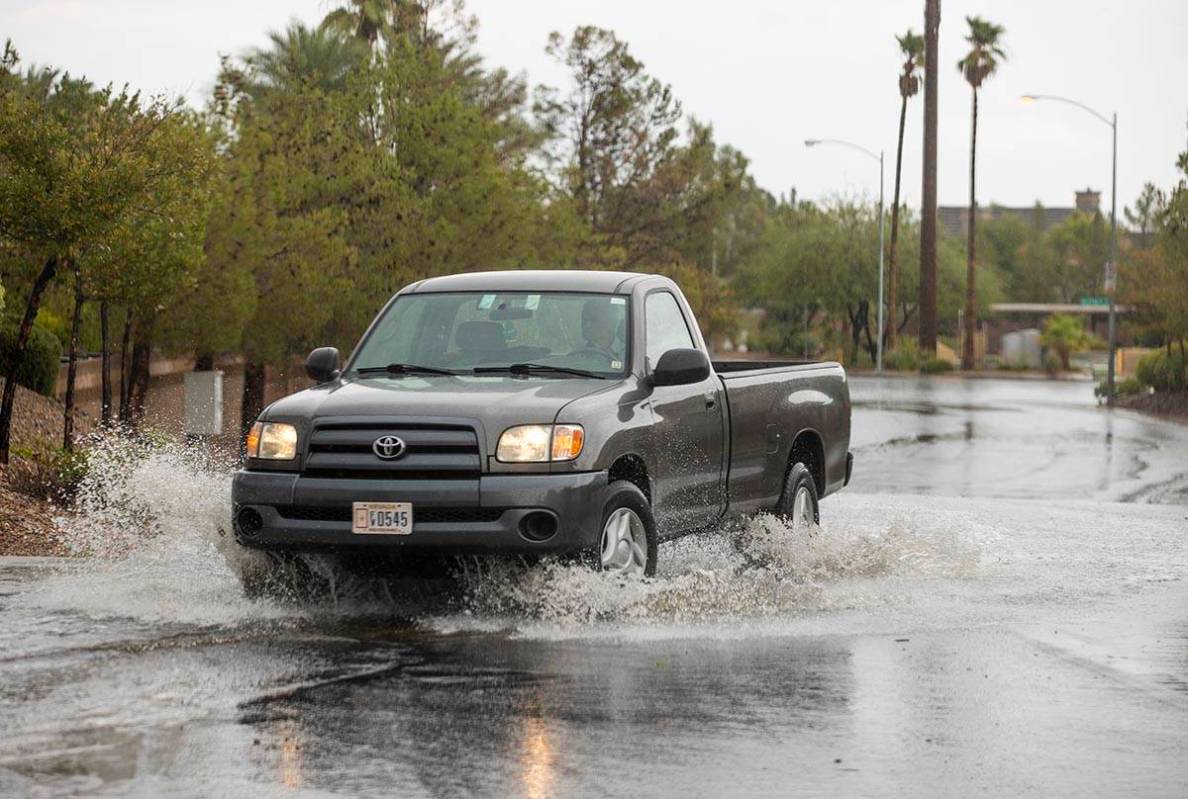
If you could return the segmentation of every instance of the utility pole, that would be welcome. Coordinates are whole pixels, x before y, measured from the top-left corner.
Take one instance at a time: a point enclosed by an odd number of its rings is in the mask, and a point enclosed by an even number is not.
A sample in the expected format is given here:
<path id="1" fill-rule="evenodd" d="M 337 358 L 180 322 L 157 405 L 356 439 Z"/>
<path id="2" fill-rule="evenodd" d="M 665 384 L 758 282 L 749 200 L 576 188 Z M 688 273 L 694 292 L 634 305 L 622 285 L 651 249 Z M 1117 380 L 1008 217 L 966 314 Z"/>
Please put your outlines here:
<path id="1" fill-rule="evenodd" d="M 940 19 L 940 0 L 925 0 L 925 19 L 924 23 L 925 55 L 923 161 L 919 308 L 919 346 L 925 357 L 935 357 L 937 349 L 937 151 L 938 125 L 938 39 Z"/>

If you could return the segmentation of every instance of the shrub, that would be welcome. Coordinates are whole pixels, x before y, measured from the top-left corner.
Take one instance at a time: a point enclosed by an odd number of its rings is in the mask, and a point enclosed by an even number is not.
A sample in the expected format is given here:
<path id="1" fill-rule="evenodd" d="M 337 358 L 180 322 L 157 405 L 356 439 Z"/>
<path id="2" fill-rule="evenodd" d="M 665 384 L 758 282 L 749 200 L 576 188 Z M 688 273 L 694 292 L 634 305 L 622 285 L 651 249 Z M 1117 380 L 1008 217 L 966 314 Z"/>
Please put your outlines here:
<path id="1" fill-rule="evenodd" d="M 12 453 L 14 457 L 7 469 L 8 483 L 13 490 L 33 497 L 65 504 L 72 500 L 87 471 L 87 459 L 85 451 L 78 449 L 71 451 L 46 448 L 13 448 Z"/>
<path id="2" fill-rule="evenodd" d="M 920 353 L 917 339 L 906 337 L 899 340 L 894 348 L 884 356 L 883 365 L 885 369 L 896 371 L 915 371 L 920 365 Z"/>
<path id="3" fill-rule="evenodd" d="M 1063 365 L 1061 357 L 1054 352 L 1050 351 L 1044 357 L 1043 365 L 1044 369 L 1050 376 L 1054 376 L 1061 372 Z"/>
<path id="4" fill-rule="evenodd" d="M 54 396 L 62 349 L 59 341 L 53 334 L 36 324 L 32 327 L 23 357 L 17 358 L 15 347 L 19 325 L 14 320 L 6 319 L 0 322 L 0 363 L 15 364 L 15 379 L 18 384 L 47 396 Z"/>
<path id="5" fill-rule="evenodd" d="M 1136 377 L 1142 384 L 1163 392 L 1188 389 L 1188 364 L 1182 351 L 1173 348 L 1170 358 L 1166 349 L 1160 349 L 1141 358 L 1136 368 Z"/>
<path id="6" fill-rule="evenodd" d="M 1115 396 L 1121 396 L 1138 395 L 1148 392 L 1149 388 L 1136 378 L 1130 377 L 1115 383 Z M 1107 395 L 1107 385 L 1105 379 L 1095 384 L 1094 393 L 1096 397 L 1104 399 Z"/>
<path id="7" fill-rule="evenodd" d="M 816 358 L 821 351 L 821 342 L 811 333 L 776 325 L 766 325 L 751 339 L 751 349 L 796 359 L 807 358 Z"/>
<path id="8" fill-rule="evenodd" d="M 928 359 L 921 364 L 920 368 L 920 372 L 924 374 L 934 374 L 952 371 L 954 367 L 952 363 L 946 360 L 934 357 Z"/>
<path id="9" fill-rule="evenodd" d="M 1041 338 L 1042 343 L 1058 356 L 1060 364 L 1057 368 L 1070 369 L 1070 356 L 1074 353 L 1100 346 L 1100 342 L 1085 329 L 1083 324 L 1077 317 L 1061 314 L 1054 314 L 1047 319 Z M 1047 358 L 1045 358 L 1045 369 L 1052 372 L 1047 365 Z"/>

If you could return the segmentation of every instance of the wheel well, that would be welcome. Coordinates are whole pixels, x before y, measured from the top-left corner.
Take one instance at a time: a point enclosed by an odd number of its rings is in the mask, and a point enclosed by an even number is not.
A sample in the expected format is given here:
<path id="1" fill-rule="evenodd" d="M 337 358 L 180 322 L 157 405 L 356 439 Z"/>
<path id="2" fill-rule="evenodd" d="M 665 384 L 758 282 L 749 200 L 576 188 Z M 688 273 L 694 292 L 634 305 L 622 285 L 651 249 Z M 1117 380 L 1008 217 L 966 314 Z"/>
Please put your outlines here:
<path id="1" fill-rule="evenodd" d="M 644 494 L 650 505 L 652 499 L 647 468 L 642 458 L 636 455 L 625 455 L 620 457 L 611 465 L 608 475 L 610 482 L 625 480 L 637 486 Z"/>
<path id="2" fill-rule="evenodd" d="M 789 469 L 797 463 L 804 463 L 813 478 L 818 496 L 824 496 L 826 485 L 824 450 L 822 439 L 815 431 L 807 430 L 798 434 L 792 444 L 788 467 Z"/>

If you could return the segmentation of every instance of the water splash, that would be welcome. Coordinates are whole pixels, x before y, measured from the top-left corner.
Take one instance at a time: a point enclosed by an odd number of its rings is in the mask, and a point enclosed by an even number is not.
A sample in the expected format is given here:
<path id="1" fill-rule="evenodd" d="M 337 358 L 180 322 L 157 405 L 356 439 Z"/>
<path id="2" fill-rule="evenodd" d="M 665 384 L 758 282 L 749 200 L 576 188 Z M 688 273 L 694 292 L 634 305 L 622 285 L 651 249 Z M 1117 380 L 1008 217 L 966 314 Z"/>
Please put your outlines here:
<path id="1" fill-rule="evenodd" d="M 661 567 L 656 578 L 622 578 L 593 572 L 580 566 L 550 561 L 527 568 L 510 562 L 496 562 L 464 572 L 467 614 L 478 618 L 501 616 L 570 624 L 612 620 L 690 622 L 770 615 L 851 606 L 856 598 L 838 587 L 859 580 L 891 576 L 964 576 L 977 568 L 978 552 L 954 536 L 916 536 L 900 523 L 879 532 L 877 523 L 854 526 L 840 524 L 805 535 L 774 516 L 758 516 L 725 530 L 716 530 L 678 540 L 661 548 Z"/>
<path id="2" fill-rule="evenodd" d="M 54 520 L 70 553 L 86 559 L 63 574 L 38 583 L 28 599 L 48 609 L 81 609 L 93 617 L 131 617 L 146 621 L 198 624 L 223 624 L 270 615 L 268 607 L 245 599 L 239 577 L 258 563 L 258 555 L 236 545 L 230 533 L 230 475 L 226 465 L 210 458 L 200 449 L 160 439 L 109 435 L 92 440 L 88 447 L 88 471 L 79 488 L 74 507 Z"/>
<path id="3" fill-rule="evenodd" d="M 304 555 L 302 571 L 316 580 L 321 590 L 296 602 L 245 599 L 242 582 L 262 566 L 263 555 L 237 545 L 230 531 L 230 469 L 194 447 L 111 436 L 92 443 L 89 472 L 80 489 L 74 511 L 57 520 L 63 539 L 83 564 L 37 585 L 32 598 L 44 608 L 79 609 L 92 616 L 132 617 L 150 622 L 225 624 L 296 615 L 390 615 L 419 619 L 434 627 L 513 627 L 540 621 L 573 626 L 602 622 L 698 622 L 851 607 L 870 600 L 871 593 L 851 590 L 863 583 L 900 576 L 958 577 L 971 573 L 978 564 L 978 548 L 944 526 L 925 532 L 908 517 L 862 512 L 858 503 L 809 537 L 768 516 L 661 545 L 659 575 L 649 579 L 623 579 L 550 559 L 528 566 L 514 559 L 460 559 L 452 590 L 429 596 L 424 585 L 357 576 L 329 556 Z M 826 504 L 827 516 L 836 509 L 836 499 Z"/>

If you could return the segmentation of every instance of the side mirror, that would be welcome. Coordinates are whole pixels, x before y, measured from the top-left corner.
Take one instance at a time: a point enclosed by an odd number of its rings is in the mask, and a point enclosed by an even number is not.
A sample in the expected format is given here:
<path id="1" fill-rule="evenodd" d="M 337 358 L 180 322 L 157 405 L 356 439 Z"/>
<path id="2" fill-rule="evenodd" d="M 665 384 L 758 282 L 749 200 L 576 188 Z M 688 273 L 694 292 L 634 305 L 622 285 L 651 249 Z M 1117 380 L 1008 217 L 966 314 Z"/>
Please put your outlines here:
<path id="1" fill-rule="evenodd" d="M 340 374 L 339 363 L 339 351 L 333 347 L 322 347 L 312 350 L 305 362 L 305 369 L 308 376 L 317 383 L 323 383 L 333 380 Z"/>
<path id="2" fill-rule="evenodd" d="M 679 348 L 667 351 L 659 359 L 653 370 L 653 384 L 659 386 L 686 385 L 701 382 L 710 376 L 711 364 L 705 354 L 696 349 Z"/>

